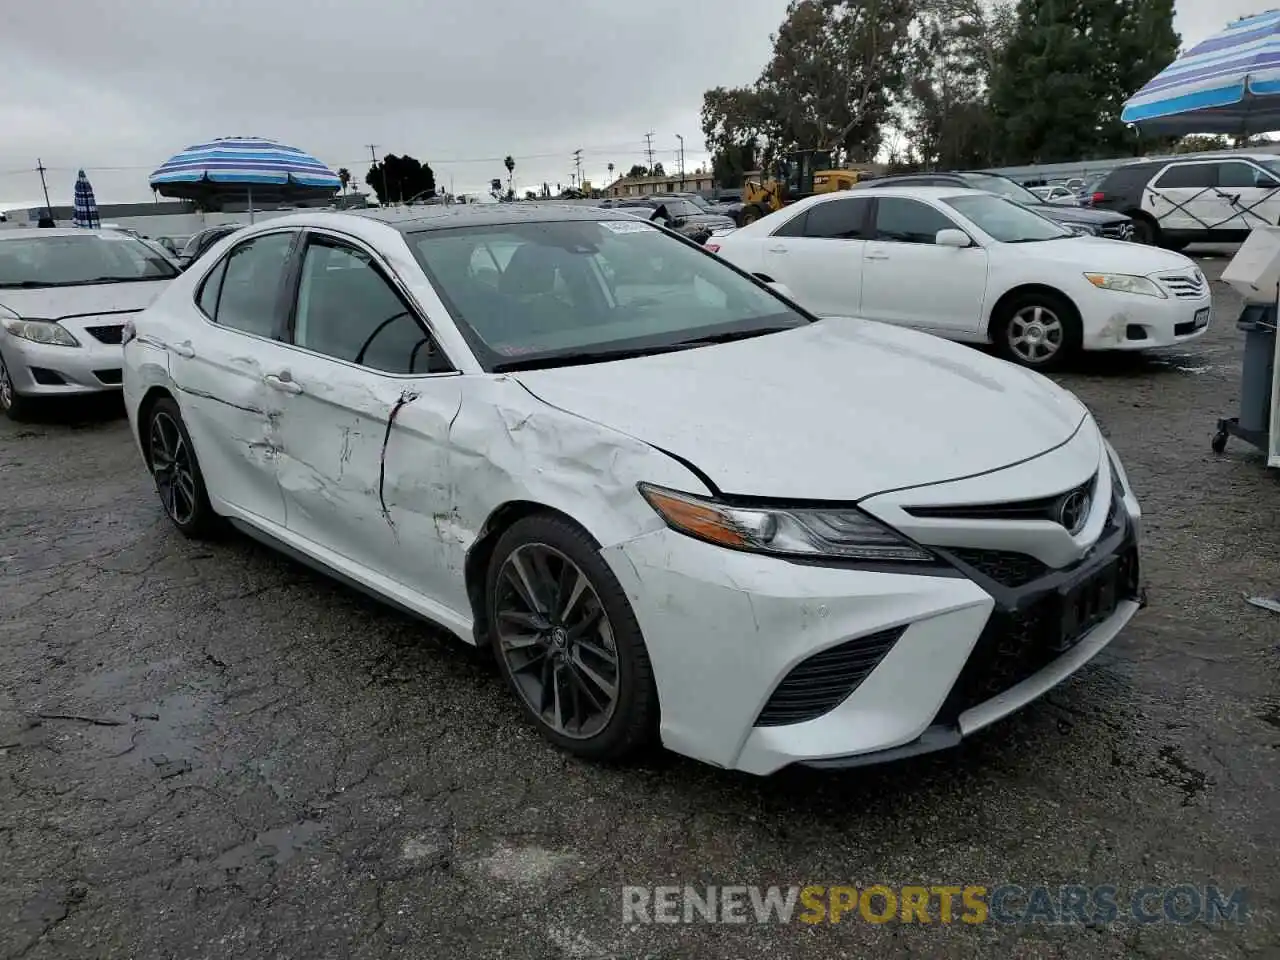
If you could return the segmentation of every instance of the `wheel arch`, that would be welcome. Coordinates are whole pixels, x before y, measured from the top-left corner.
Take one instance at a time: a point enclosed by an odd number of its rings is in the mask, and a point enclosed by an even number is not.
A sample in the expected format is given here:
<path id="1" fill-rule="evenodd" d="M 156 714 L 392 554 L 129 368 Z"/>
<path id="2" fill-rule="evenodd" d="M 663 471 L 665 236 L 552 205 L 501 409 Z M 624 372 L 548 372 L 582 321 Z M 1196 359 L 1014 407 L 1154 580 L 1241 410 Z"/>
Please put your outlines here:
<path id="1" fill-rule="evenodd" d="M 1072 297 L 1060 289 L 1049 284 L 1035 283 L 1021 283 L 1007 290 L 996 300 L 988 314 L 985 334 L 989 342 L 995 343 L 996 326 L 1000 321 L 1009 302 L 1020 296 L 1028 294 L 1047 294 L 1065 301 L 1074 311 L 1077 321 L 1081 321 L 1082 315 L 1079 306 Z"/>
<path id="2" fill-rule="evenodd" d="M 558 518 L 578 528 L 599 548 L 599 542 L 586 525 L 568 513 L 549 504 L 530 499 L 518 499 L 504 502 L 492 510 L 482 525 L 478 535 L 467 552 L 463 564 L 464 582 L 473 618 L 473 634 L 478 647 L 487 650 L 484 640 L 489 628 L 485 598 L 486 578 L 496 545 L 503 533 L 520 520 L 535 515 L 545 515 Z"/>
<path id="3" fill-rule="evenodd" d="M 148 445 L 144 441 L 143 432 L 156 403 L 164 397 L 178 403 L 176 396 L 165 386 L 152 386 L 146 392 L 138 405 L 135 425 L 139 446 L 148 470 L 152 467 Z"/>

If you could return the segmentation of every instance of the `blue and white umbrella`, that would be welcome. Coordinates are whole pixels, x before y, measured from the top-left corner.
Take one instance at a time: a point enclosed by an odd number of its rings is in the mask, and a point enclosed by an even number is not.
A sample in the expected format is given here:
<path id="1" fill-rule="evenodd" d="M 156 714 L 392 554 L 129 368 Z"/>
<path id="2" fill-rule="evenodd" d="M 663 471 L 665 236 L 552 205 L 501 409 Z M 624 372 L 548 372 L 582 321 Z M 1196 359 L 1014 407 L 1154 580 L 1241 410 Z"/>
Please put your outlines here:
<path id="1" fill-rule="evenodd" d="M 73 223 L 74 227 L 95 229 L 100 227 L 100 220 L 93 189 L 84 171 L 80 169 L 74 188 L 74 206 Z"/>
<path id="2" fill-rule="evenodd" d="M 261 138 L 223 138 L 191 146 L 168 160 L 150 176 L 150 187 L 164 196 L 205 202 L 232 199 L 247 199 L 251 220 L 255 198 L 260 202 L 289 202 L 330 197 L 341 188 L 338 176 L 321 162 L 298 148 Z"/>
<path id="3" fill-rule="evenodd" d="M 1215 133 L 1240 136 L 1280 129 L 1280 9 L 1239 20 L 1222 32 L 1198 44 L 1155 77 L 1123 106 L 1122 121 L 1138 126 L 1140 133 L 1157 136 L 1174 136 L 1192 133 Z"/>

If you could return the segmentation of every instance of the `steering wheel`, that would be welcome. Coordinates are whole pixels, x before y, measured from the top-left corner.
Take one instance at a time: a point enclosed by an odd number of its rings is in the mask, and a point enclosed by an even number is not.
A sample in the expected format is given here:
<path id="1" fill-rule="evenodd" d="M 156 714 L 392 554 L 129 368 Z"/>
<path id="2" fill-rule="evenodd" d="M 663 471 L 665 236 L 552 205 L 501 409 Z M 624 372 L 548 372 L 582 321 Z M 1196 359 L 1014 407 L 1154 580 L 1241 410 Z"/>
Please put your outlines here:
<path id="1" fill-rule="evenodd" d="M 401 311 L 385 320 L 377 326 L 364 342 L 353 360 L 357 364 L 362 364 L 367 350 L 374 340 L 389 324 L 402 317 L 409 315 L 409 311 Z"/>

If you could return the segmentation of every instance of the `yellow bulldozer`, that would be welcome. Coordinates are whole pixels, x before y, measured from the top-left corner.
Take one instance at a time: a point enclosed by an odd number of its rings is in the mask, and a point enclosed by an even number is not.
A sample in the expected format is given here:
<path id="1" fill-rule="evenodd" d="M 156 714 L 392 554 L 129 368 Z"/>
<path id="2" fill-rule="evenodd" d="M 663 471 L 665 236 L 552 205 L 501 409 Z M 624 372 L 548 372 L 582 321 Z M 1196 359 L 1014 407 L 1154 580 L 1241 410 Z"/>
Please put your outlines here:
<path id="1" fill-rule="evenodd" d="M 739 217 L 739 225 L 744 226 L 795 201 L 812 195 L 849 189 L 866 175 L 861 171 L 832 167 L 830 151 L 804 150 L 786 154 L 774 162 L 769 178 L 761 172 L 749 174 L 743 184 L 742 199 L 743 207 Z"/>

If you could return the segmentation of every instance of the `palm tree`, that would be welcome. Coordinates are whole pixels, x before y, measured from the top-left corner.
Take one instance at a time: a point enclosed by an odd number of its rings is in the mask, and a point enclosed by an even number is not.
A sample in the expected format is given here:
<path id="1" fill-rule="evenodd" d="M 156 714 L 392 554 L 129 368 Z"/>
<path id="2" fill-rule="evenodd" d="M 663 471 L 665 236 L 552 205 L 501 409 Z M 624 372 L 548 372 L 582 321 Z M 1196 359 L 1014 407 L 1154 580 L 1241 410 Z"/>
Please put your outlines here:
<path id="1" fill-rule="evenodd" d="M 510 155 L 507 155 L 504 160 L 504 165 L 508 173 L 508 191 L 510 192 L 512 188 L 512 177 L 515 164 L 514 158 Z"/>
<path id="2" fill-rule="evenodd" d="M 608 171 L 611 183 L 613 177 L 613 173 L 615 169 L 615 164 L 611 161 L 607 166 Z"/>
<path id="3" fill-rule="evenodd" d="M 341 185 L 344 196 L 346 195 L 349 184 L 351 180 L 351 173 L 347 168 L 341 167 L 337 172 L 338 179 L 340 180 Z"/>

